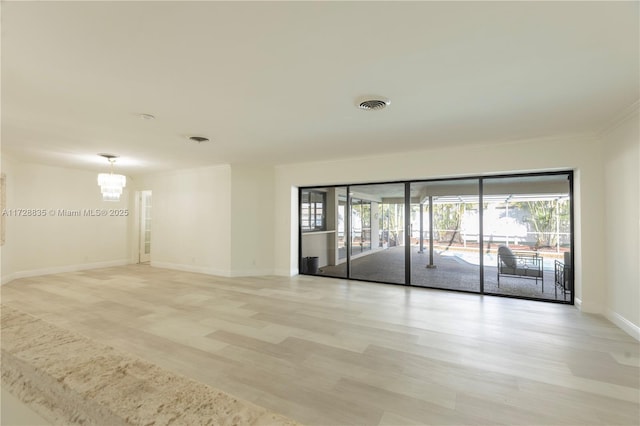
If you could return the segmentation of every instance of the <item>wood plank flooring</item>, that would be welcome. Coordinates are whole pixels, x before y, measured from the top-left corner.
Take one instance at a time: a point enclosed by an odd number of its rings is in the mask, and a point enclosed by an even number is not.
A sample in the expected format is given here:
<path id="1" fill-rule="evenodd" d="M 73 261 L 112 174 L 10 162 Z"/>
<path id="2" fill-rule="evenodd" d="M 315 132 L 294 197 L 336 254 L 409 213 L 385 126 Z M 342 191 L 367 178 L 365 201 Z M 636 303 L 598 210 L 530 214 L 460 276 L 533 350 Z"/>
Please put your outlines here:
<path id="1" fill-rule="evenodd" d="M 640 344 L 601 316 L 583 314 L 572 306 L 397 286 L 303 276 L 289 278 L 277 277 L 225 278 L 153 268 L 147 265 L 127 266 L 22 279 L 1 287 L 2 302 L 210 385 L 310 425 L 521 424 L 534 425 L 640 424 Z"/>

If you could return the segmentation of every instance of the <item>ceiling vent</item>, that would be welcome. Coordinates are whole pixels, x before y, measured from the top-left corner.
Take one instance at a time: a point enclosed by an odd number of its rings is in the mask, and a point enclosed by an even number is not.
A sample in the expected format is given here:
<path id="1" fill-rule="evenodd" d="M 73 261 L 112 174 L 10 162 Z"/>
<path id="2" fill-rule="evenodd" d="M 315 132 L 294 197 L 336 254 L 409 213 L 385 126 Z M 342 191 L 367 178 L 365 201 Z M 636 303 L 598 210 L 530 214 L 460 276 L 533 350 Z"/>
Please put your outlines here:
<path id="1" fill-rule="evenodd" d="M 390 99 L 367 99 L 359 102 L 359 108 L 366 110 L 379 110 L 384 108 L 390 104 Z"/>
<path id="2" fill-rule="evenodd" d="M 190 136 L 188 139 L 193 142 L 200 143 L 208 142 L 209 140 L 208 138 L 200 136 Z"/>
<path id="3" fill-rule="evenodd" d="M 113 160 L 117 159 L 118 157 L 117 155 L 106 153 L 99 153 L 96 155 L 98 155 L 105 158 L 110 161 Z"/>

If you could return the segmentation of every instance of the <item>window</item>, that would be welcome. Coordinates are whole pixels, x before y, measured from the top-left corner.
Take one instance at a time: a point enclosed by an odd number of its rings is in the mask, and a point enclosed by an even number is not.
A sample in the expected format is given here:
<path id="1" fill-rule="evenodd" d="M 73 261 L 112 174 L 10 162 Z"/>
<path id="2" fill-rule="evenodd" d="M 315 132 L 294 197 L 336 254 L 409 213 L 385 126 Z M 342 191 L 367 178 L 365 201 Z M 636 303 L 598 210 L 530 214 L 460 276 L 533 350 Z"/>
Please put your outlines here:
<path id="1" fill-rule="evenodd" d="M 303 190 L 301 196 L 301 224 L 303 232 L 323 231 L 326 230 L 326 193 L 324 192 L 308 190 Z"/>

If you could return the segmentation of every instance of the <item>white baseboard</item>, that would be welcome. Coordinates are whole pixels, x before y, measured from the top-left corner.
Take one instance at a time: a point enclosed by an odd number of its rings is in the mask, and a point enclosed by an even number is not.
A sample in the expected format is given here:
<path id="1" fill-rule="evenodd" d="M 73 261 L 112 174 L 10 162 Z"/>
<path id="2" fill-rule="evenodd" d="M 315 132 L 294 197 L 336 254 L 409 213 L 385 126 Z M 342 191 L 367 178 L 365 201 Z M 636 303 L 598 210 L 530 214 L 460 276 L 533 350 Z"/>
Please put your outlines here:
<path id="1" fill-rule="evenodd" d="M 599 303 L 587 303 L 578 298 L 574 298 L 574 304 L 581 312 L 593 314 L 600 314 L 600 315 L 604 314 L 604 307 Z"/>
<path id="2" fill-rule="evenodd" d="M 256 270 L 232 270 L 230 274 L 231 277 L 242 277 L 263 276 L 267 276 L 274 275 L 274 269 L 258 269 Z"/>
<path id="3" fill-rule="evenodd" d="M 576 297 L 574 299 L 574 304 L 577 309 L 582 310 L 582 300 Z"/>
<path id="4" fill-rule="evenodd" d="M 619 314 L 611 310 L 607 309 L 605 313 L 605 317 L 613 323 L 635 339 L 640 341 L 640 327 Z"/>
<path id="5" fill-rule="evenodd" d="M 200 273 L 208 275 L 220 276 L 225 277 L 231 277 L 230 272 L 227 270 L 216 269 L 204 266 L 191 265 L 185 264 L 180 264 L 168 262 L 160 262 L 151 260 L 150 265 L 153 267 L 169 269 L 182 271 L 189 272 Z"/>
<path id="6" fill-rule="evenodd" d="M 169 269 L 189 272 L 200 273 L 208 275 L 227 277 L 239 277 L 262 276 L 274 275 L 274 269 L 241 270 L 237 270 L 229 271 L 218 269 L 209 268 L 209 267 L 184 264 L 180 264 L 168 262 L 160 262 L 151 260 L 150 265 L 153 267 Z"/>
<path id="7" fill-rule="evenodd" d="M 276 269 L 272 271 L 274 275 L 279 276 L 291 277 L 299 274 L 298 268 L 293 268 L 289 269 Z"/>
<path id="8" fill-rule="evenodd" d="M 130 264 L 130 260 L 125 259 L 109 261 L 70 265 L 58 266 L 33 270 L 21 271 L 3 276 L 1 283 L 3 285 L 17 279 L 30 277 L 47 275 L 93 269 L 97 269 L 125 265 Z"/>

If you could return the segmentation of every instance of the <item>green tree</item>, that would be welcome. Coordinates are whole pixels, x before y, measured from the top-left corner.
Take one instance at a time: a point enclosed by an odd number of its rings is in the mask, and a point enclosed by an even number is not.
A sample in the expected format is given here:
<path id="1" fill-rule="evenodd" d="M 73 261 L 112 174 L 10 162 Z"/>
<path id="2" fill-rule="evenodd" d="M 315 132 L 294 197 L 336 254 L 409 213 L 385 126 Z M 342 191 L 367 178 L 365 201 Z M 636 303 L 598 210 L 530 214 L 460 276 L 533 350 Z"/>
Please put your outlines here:
<path id="1" fill-rule="evenodd" d="M 434 234 L 438 231 L 438 240 L 448 240 L 448 246 L 451 246 L 455 242 L 461 243 L 462 241 L 460 233 L 460 228 L 463 216 L 466 209 L 472 208 L 472 204 L 457 203 L 434 204 Z"/>
<path id="2" fill-rule="evenodd" d="M 570 217 L 569 213 L 570 205 L 568 200 L 546 200 L 544 201 L 527 201 L 526 206 L 530 214 L 528 221 L 536 232 L 536 247 L 549 247 L 554 246 L 559 243 L 557 231 L 564 232 L 569 232 Z"/>
<path id="3" fill-rule="evenodd" d="M 390 246 L 396 245 L 400 243 L 399 238 L 399 232 L 402 226 L 403 205 L 393 204 L 385 204 L 380 204 L 380 230 L 388 233 L 389 242 Z"/>

